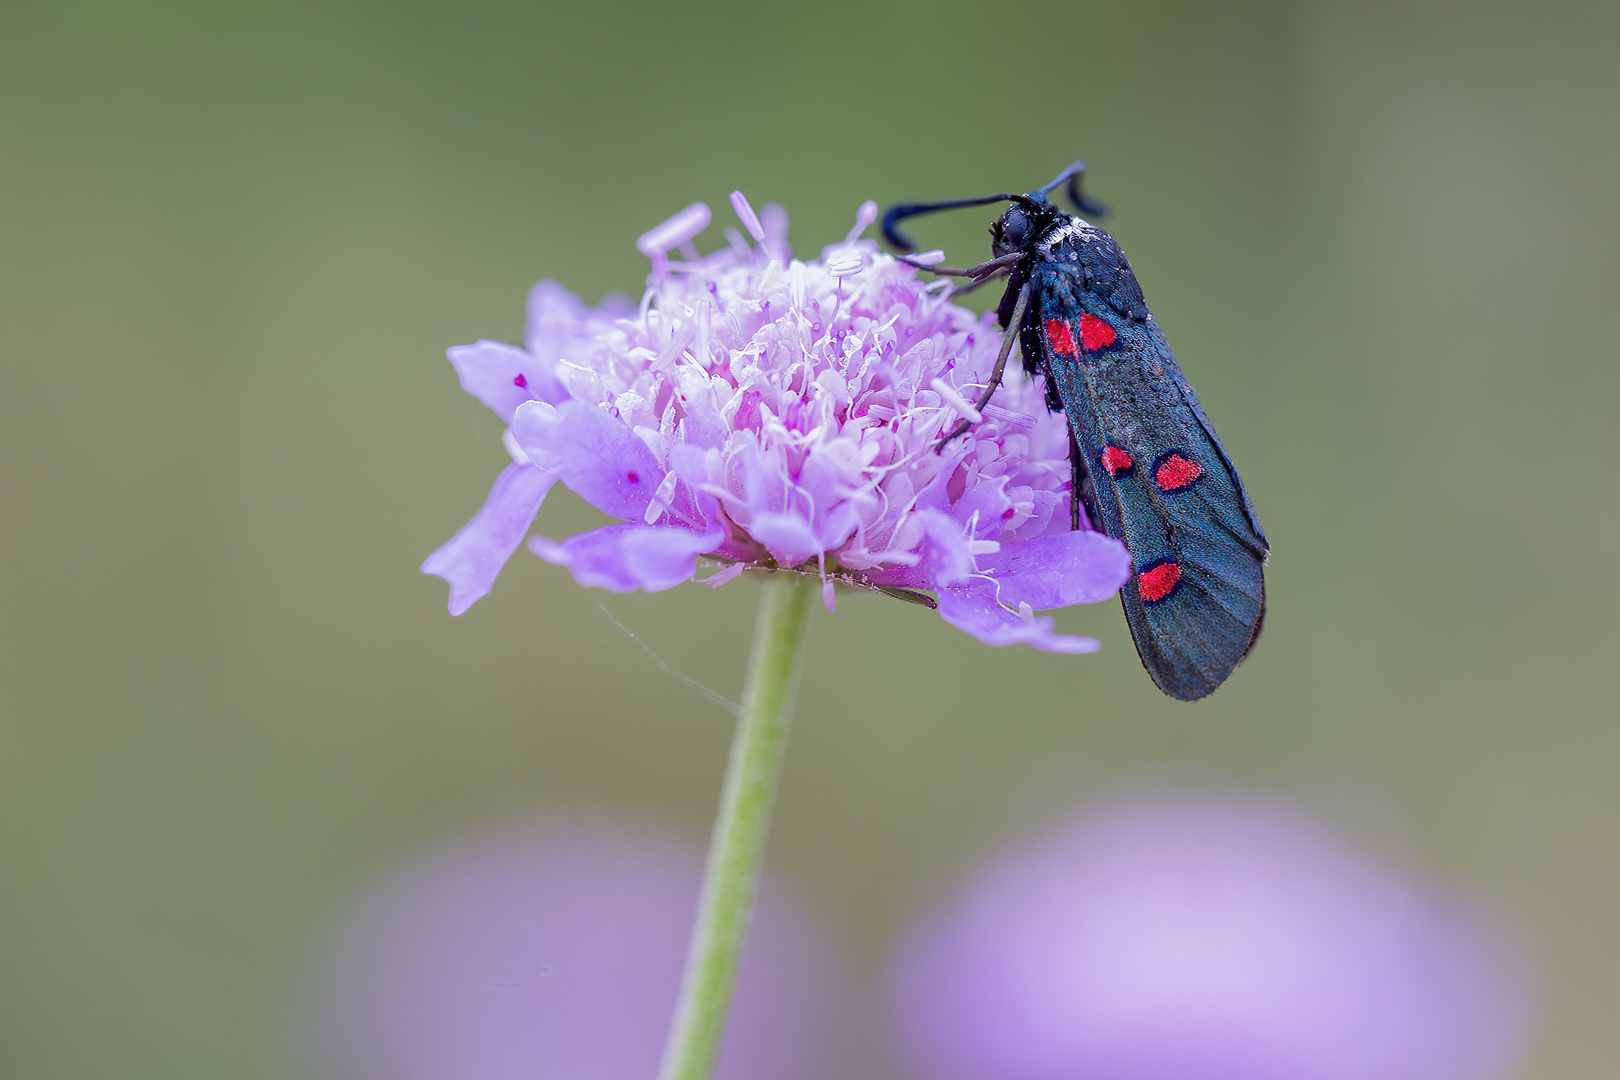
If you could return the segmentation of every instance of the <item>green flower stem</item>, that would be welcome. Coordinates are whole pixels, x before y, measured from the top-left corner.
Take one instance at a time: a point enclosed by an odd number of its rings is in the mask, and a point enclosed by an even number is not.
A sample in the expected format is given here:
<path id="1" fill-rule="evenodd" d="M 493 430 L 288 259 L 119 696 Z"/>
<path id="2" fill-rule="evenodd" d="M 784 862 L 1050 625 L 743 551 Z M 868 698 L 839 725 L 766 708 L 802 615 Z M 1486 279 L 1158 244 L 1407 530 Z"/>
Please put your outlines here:
<path id="1" fill-rule="evenodd" d="M 713 828 L 699 909 L 659 1080 L 709 1080 L 718 1055 L 756 891 L 785 748 L 788 724 L 801 668 L 815 589 L 812 578 L 778 572 L 765 578 L 744 692 L 743 707 L 732 742 L 717 819 Z"/>

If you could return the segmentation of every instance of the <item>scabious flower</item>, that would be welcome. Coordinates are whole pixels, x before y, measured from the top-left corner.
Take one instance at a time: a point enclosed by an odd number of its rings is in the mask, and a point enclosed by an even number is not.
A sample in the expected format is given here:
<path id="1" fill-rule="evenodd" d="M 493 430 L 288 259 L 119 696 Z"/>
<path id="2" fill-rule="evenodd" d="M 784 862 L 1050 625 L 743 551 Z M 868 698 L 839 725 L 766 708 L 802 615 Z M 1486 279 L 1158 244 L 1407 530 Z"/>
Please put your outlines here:
<path id="1" fill-rule="evenodd" d="M 893 996 L 907 1049 L 923 1080 L 1499 1080 L 1510 1072 L 1526 1031 L 1526 996 L 1518 967 L 1468 902 L 1361 855 L 1295 810 L 1266 802 L 1187 797 L 1125 804 L 1075 821 L 986 867 L 951 906 L 912 931 L 894 966 Z"/>
<path id="2" fill-rule="evenodd" d="M 1092 652 L 1096 641 L 1055 633 L 1052 619 L 1034 612 L 1109 597 L 1128 576 L 1128 555 L 1122 545 L 1091 529 L 1070 530 L 1068 436 L 1064 418 L 1046 409 L 1041 387 L 1013 372 L 981 415 L 971 404 L 985 386 L 1001 340 L 994 322 L 950 301 L 946 282 L 928 283 L 860 235 L 876 217 L 875 203 L 863 204 L 851 234 L 808 263 L 790 258 L 782 208 L 766 207 L 762 222 L 739 192 L 731 202 L 753 242 L 731 229 L 727 247 L 701 256 L 691 242 L 710 222 L 709 208 L 698 203 L 639 238 L 653 265 L 641 303 L 614 296 L 592 309 L 555 282 L 543 280 L 530 292 L 525 346 L 485 341 L 448 350 L 460 382 L 508 424 L 503 440 L 512 458 L 472 522 L 422 564 L 450 582 L 450 611 L 458 615 L 489 591 L 502 566 L 524 539 L 546 494 L 557 481 L 620 522 L 563 539 L 534 536 L 528 546 L 541 559 L 568 568 L 580 584 L 620 591 L 667 589 L 697 576 L 700 556 L 712 586 L 753 568 L 817 575 L 830 608 L 835 583 L 886 591 L 934 605 L 947 621 L 991 645 L 1023 642 L 1054 652 Z M 965 417 L 973 426 L 938 454 L 936 442 Z"/>
<path id="3" fill-rule="evenodd" d="M 570 818 L 464 837 L 418 858 L 381 880 L 360 898 L 332 941 L 309 1017 L 308 1073 L 346 1080 L 529 1080 L 542 1077 L 641 1080 L 655 1075 L 676 993 L 702 864 L 702 854 L 660 830 L 623 822 Z M 726 1034 L 716 1079 L 766 1077 L 808 1080 L 839 1072 L 841 977 L 825 934 L 778 882 L 766 881 L 739 975 L 740 996 Z"/>

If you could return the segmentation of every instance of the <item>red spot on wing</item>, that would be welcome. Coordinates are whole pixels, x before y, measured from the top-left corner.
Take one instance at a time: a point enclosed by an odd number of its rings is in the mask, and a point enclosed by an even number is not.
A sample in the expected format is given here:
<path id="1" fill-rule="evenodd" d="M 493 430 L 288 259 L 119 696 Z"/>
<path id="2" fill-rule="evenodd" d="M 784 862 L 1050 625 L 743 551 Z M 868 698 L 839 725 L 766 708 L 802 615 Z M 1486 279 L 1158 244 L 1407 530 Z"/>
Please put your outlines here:
<path id="1" fill-rule="evenodd" d="M 1141 599 L 1149 603 L 1154 603 L 1164 600 L 1175 590 L 1181 578 L 1181 571 L 1178 563 L 1170 560 L 1141 569 L 1138 575 L 1138 588 Z"/>
<path id="2" fill-rule="evenodd" d="M 1103 467 L 1110 477 L 1117 477 L 1130 471 L 1133 466 L 1133 460 L 1127 452 L 1115 445 L 1106 445 L 1101 454 L 1101 460 Z"/>
<path id="3" fill-rule="evenodd" d="M 1171 492 L 1187 487 L 1203 475 L 1204 471 L 1201 465 L 1177 452 L 1172 452 L 1159 462 L 1154 473 L 1154 482 L 1162 491 Z"/>
<path id="4" fill-rule="evenodd" d="M 1080 326 L 1082 345 L 1086 351 L 1093 352 L 1114 344 L 1117 338 L 1115 329 L 1106 322 L 1088 313 L 1082 313 L 1080 321 Z"/>
<path id="5" fill-rule="evenodd" d="M 1063 320 L 1052 318 L 1044 320 L 1044 326 L 1051 348 L 1060 355 L 1069 356 L 1075 356 L 1077 351 L 1074 339 L 1069 324 Z"/>
<path id="6" fill-rule="evenodd" d="M 526 388 L 527 384 L 526 376 L 520 373 L 514 377 L 513 382 L 514 385 L 520 388 Z"/>

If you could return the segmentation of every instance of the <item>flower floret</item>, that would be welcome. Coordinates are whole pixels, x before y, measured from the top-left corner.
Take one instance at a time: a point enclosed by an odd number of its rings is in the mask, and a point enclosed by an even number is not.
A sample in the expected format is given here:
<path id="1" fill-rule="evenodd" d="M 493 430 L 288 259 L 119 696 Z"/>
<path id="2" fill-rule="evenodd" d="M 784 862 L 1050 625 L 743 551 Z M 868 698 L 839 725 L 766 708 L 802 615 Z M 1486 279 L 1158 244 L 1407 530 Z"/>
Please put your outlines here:
<path id="1" fill-rule="evenodd" d="M 530 537 L 530 549 L 586 585 L 619 591 L 667 589 L 697 576 L 700 557 L 717 585 L 752 567 L 820 576 L 830 607 L 833 583 L 904 593 L 930 591 L 943 618 L 989 644 L 1027 643 L 1060 653 L 1094 650 L 1095 641 L 1059 634 L 1041 610 L 1104 599 L 1120 588 L 1130 569 L 1124 546 L 1088 528 L 1070 529 L 1068 434 L 1063 416 L 1048 412 L 1040 386 L 1012 372 L 982 412 L 969 404 L 981 395 L 1001 341 L 995 322 L 951 301 L 945 282 L 930 283 L 859 235 L 875 220 L 876 204 L 863 204 L 851 234 L 810 262 L 790 258 L 784 211 L 771 205 L 758 217 L 739 192 L 730 199 L 749 236 L 730 230 L 728 247 L 700 256 L 691 243 L 710 217 L 699 203 L 640 238 L 653 266 L 641 304 L 612 296 L 593 309 L 553 281 L 532 289 L 524 348 L 486 341 L 449 350 L 461 383 L 509 425 L 504 441 L 513 458 L 475 518 L 422 566 L 452 583 L 451 611 L 458 614 L 487 592 L 557 481 L 620 523 L 561 540 Z M 935 444 L 964 418 L 973 425 L 940 453 Z"/>

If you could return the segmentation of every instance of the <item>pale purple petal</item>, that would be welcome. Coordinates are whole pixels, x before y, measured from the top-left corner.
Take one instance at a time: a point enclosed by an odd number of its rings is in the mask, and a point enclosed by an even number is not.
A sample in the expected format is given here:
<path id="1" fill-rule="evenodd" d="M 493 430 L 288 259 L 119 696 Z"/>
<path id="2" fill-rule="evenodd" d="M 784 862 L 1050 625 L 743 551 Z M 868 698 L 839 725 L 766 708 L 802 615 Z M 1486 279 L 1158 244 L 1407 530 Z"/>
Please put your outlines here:
<path id="1" fill-rule="evenodd" d="M 490 591 L 498 575 L 529 529 L 549 489 L 558 477 L 554 473 L 515 463 L 507 466 L 498 476 L 481 510 L 448 542 L 429 556 L 421 566 L 422 572 L 445 578 L 450 584 L 449 612 L 457 616 Z"/>
<path id="2" fill-rule="evenodd" d="M 618 592 L 661 591 L 690 580 L 696 572 L 696 556 L 714 549 L 724 537 L 718 530 L 701 534 L 683 529 L 619 523 L 574 536 L 560 542 L 539 535 L 529 541 L 531 551 L 545 561 L 568 568 L 580 585 Z"/>
<path id="3" fill-rule="evenodd" d="M 568 488 L 605 513 L 625 520 L 641 520 L 665 473 L 650 448 L 621 421 L 600 408 L 584 402 L 569 401 L 554 409 L 540 402 L 518 407 L 512 422 L 513 437 L 535 464 L 557 471 Z"/>
<path id="4" fill-rule="evenodd" d="M 958 447 L 947 452 L 940 460 L 940 469 L 917 494 L 916 507 L 920 510 L 930 510 L 948 514 L 952 508 L 950 489 L 952 480 L 958 476 L 960 467 L 969 452 L 967 447 Z"/>
<path id="5" fill-rule="evenodd" d="M 570 291 L 554 280 L 541 280 L 530 290 L 527 300 L 527 319 L 525 342 L 529 351 L 548 365 L 566 359 L 578 364 L 587 361 L 598 336 L 610 328 L 617 319 L 634 316 L 636 304 L 623 294 L 609 294 L 597 308 L 591 308 Z"/>
<path id="6" fill-rule="evenodd" d="M 921 569 L 930 588 L 941 588 L 968 581 L 974 571 L 974 560 L 970 553 L 969 544 L 960 525 L 939 511 L 926 511 L 922 514 L 925 528 Z"/>
<path id="7" fill-rule="evenodd" d="M 838 504 L 829 512 L 822 516 L 817 526 L 816 535 L 821 550 L 835 550 L 853 535 L 859 526 L 860 510 L 853 502 L 846 501 Z"/>
<path id="8" fill-rule="evenodd" d="M 793 566 L 815 556 L 824 550 L 807 521 L 795 515 L 779 513 L 761 513 L 754 518 L 749 527 L 750 535 L 765 546 L 772 556 L 780 565 Z"/>
<path id="9" fill-rule="evenodd" d="M 1070 654 L 1096 652 L 1100 646 L 1097 640 L 1057 633 L 1051 616 L 1031 616 L 1027 621 L 994 601 L 994 586 L 978 578 L 967 584 L 948 587 L 937 591 L 938 612 L 946 622 L 970 634 L 985 644 L 996 646 L 1027 644 L 1044 651 Z"/>
<path id="10" fill-rule="evenodd" d="M 523 349 L 495 341 L 482 340 L 473 344 L 453 347 L 446 352 L 457 373 L 462 387 L 478 398 L 505 423 L 510 424 L 515 410 L 522 403 L 533 399 L 558 404 L 569 396 L 551 373 L 551 366 Z"/>
<path id="11" fill-rule="evenodd" d="M 1014 516 L 1012 502 L 1007 493 L 1008 482 L 1006 476 L 981 480 L 963 492 L 950 516 L 961 525 L 964 530 L 971 526 L 971 536 L 981 539 L 993 539 L 1000 535 L 1007 520 Z"/>
<path id="12" fill-rule="evenodd" d="M 997 552 L 976 557 L 979 570 L 995 579 L 1001 602 L 1015 607 L 1023 602 L 1038 610 L 1102 601 L 1113 595 L 1123 585 L 1130 572 L 1130 554 L 1123 545 L 1099 532 L 1079 530 L 1002 543 Z"/>

